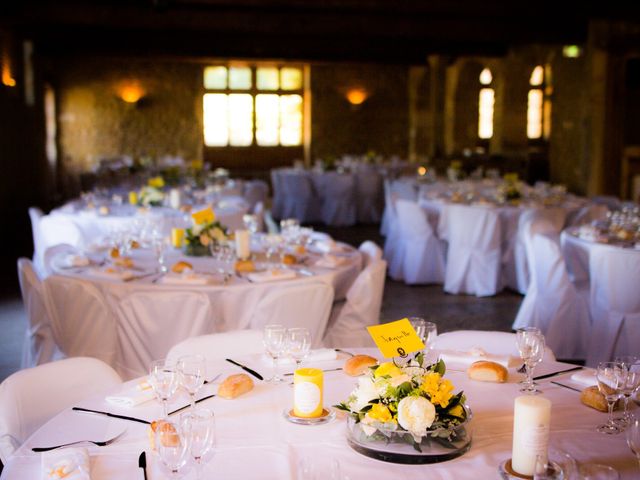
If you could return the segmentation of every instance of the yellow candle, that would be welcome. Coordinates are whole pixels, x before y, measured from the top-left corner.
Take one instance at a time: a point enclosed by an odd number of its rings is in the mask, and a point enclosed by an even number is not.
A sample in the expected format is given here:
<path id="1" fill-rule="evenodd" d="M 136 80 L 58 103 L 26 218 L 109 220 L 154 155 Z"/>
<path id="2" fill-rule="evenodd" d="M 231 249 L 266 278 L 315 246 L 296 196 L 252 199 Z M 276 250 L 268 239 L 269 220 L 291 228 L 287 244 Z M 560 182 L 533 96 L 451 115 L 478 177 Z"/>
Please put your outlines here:
<path id="1" fill-rule="evenodd" d="M 322 370 L 311 368 L 302 368 L 294 371 L 294 407 L 293 412 L 295 416 L 306 418 L 318 417 L 322 415 L 323 407 L 323 374 Z"/>
<path id="2" fill-rule="evenodd" d="M 548 441 L 550 425 L 551 401 L 543 397 L 529 396 L 516 397 L 514 407 L 513 449 L 512 453 L 512 467 L 514 471 L 522 475 L 533 476 L 536 464 L 536 458 L 539 454 L 546 463 Z"/>
<path id="3" fill-rule="evenodd" d="M 181 248 L 183 244 L 183 242 L 185 231 L 183 228 L 179 228 L 175 227 L 177 228 L 172 228 L 171 233 L 171 240 L 173 247 L 177 248 Z"/>
<path id="4" fill-rule="evenodd" d="M 138 201 L 138 197 L 137 192 L 133 191 L 130 191 L 128 196 L 129 200 L 129 203 L 132 205 L 137 205 Z"/>

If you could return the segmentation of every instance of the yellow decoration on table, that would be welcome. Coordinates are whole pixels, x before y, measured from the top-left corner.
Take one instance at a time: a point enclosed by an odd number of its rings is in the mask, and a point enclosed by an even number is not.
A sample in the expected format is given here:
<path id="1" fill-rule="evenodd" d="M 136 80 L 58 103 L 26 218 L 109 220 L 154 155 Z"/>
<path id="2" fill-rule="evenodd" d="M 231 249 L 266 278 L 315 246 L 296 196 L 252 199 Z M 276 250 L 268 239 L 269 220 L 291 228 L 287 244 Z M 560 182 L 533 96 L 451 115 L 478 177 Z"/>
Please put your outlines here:
<path id="1" fill-rule="evenodd" d="M 171 231 L 171 242 L 173 247 L 177 248 L 181 248 L 183 245 L 184 237 L 185 233 L 185 229 L 183 228 L 174 227 Z"/>
<path id="2" fill-rule="evenodd" d="M 443 408 L 447 407 L 453 395 L 454 385 L 447 379 L 443 379 L 439 373 L 435 372 L 431 372 L 424 375 L 422 384 L 420 388 L 429 396 L 430 400 L 434 405 L 438 405 Z"/>
<path id="3" fill-rule="evenodd" d="M 215 214 L 211 206 L 192 214 L 192 218 L 195 224 L 198 225 L 213 223 L 215 220 Z"/>
<path id="4" fill-rule="evenodd" d="M 148 186 L 156 188 L 163 188 L 165 184 L 164 180 L 162 176 L 155 176 L 157 177 L 153 177 L 148 180 Z"/>
<path id="5" fill-rule="evenodd" d="M 138 195 L 136 191 L 130 191 L 128 195 L 128 198 L 129 204 L 133 205 L 137 205 L 138 203 Z"/>
<path id="6" fill-rule="evenodd" d="M 411 325 L 408 319 L 404 318 L 396 321 L 384 324 L 367 327 L 367 329 L 380 351 L 385 358 L 390 358 L 400 356 L 404 356 L 414 352 L 422 350 L 426 347 Z"/>
<path id="7" fill-rule="evenodd" d="M 374 378 L 378 378 L 384 376 L 396 377 L 402 374 L 402 372 L 399 367 L 392 362 L 387 362 L 380 365 L 375 371 Z"/>
<path id="8" fill-rule="evenodd" d="M 394 421 L 393 416 L 388 407 L 381 403 L 373 404 L 366 416 L 374 420 L 385 423 L 387 422 Z"/>
<path id="9" fill-rule="evenodd" d="M 322 370 L 313 368 L 302 368 L 294 371 L 294 403 L 293 414 L 298 417 L 305 418 L 309 418 L 320 417 L 323 412 L 323 374 Z"/>

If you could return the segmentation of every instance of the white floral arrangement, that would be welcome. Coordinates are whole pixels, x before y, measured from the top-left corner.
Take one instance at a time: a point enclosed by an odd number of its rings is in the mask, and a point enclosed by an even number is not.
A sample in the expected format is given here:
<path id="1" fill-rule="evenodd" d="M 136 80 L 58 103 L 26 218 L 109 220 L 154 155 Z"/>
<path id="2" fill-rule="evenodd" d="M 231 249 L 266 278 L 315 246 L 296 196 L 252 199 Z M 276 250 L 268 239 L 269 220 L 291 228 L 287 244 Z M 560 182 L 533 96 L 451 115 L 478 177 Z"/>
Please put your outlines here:
<path id="1" fill-rule="evenodd" d="M 161 206 L 164 200 L 165 195 L 162 189 L 165 184 L 163 179 L 160 175 L 149 179 L 146 186 L 142 187 L 138 196 L 138 203 L 143 206 L 147 207 L 152 206 Z"/>

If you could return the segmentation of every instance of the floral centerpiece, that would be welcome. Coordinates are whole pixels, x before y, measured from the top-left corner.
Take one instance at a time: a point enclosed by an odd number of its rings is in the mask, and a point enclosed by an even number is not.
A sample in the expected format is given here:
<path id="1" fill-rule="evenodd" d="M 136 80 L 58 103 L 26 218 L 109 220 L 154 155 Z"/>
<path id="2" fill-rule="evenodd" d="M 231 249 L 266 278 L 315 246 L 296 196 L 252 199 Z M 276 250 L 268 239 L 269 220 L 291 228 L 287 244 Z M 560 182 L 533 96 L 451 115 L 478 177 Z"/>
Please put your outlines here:
<path id="1" fill-rule="evenodd" d="M 522 194 L 518 182 L 518 175 L 515 173 L 506 173 L 503 178 L 504 182 L 499 189 L 498 195 L 500 201 L 505 202 L 512 202 L 516 203 L 522 198 Z"/>
<path id="2" fill-rule="evenodd" d="M 452 160 L 447 170 L 447 176 L 450 181 L 454 182 L 462 179 L 464 175 L 462 164 L 461 160 Z"/>
<path id="3" fill-rule="evenodd" d="M 149 179 L 146 186 L 141 189 L 138 196 L 138 203 L 142 206 L 148 207 L 149 206 L 161 206 L 164 199 L 164 193 L 162 189 L 165 184 L 163 179 L 160 175 Z"/>
<path id="4" fill-rule="evenodd" d="M 185 230 L 185 251 L 187 255 L 202 256 L 210 254 L 210 247 L 212 244 L 225 242 L 228 238 L 228 229 L 215 219 L 215 214 L 211 208 L 208 208 L 192 214 L 193 225 Z"/>
<path id="5" fill-rule="evenodd" d="M 463 454 L 470 446 L 471 436 L 467 429 L 471 411 L 466 406 L 463 392 L 454 393 L 454 386 L 450 380 L 444 378 L 446 368 L 443 361 L 424 366 L 424 356 L 420 353 L 403 367 L 390 361 L 371 368 L 369 375 L 360 379 L 357 387 L 346 401 L 335 407 L 349 413 L 348 431 L 350 445 L 359 452 L 382 460 L 403 463 L 429 463 L 446 460 Z"/>

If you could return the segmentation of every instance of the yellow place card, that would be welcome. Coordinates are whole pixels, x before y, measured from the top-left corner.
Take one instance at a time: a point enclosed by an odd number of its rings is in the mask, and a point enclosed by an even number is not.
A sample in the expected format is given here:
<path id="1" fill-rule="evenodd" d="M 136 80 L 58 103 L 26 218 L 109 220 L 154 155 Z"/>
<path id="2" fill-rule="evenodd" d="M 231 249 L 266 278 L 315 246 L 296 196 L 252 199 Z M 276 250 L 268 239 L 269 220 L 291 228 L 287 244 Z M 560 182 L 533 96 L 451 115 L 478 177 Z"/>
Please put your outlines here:
<path id="1" fill-rule="evenodd" d="M 368 331 L 382 354 L 385 358 L 389 358 L 399 356 L 405 356 L 417 351 L 423 350 L 425 347 L 422 341 L 415 331 L 408 319 L 404 318 L 396 321 L 384 324 L 371 326 L 367 327 Z"/>
<path id="2" fill-rule="evenodd" d="M 214 222 L 215 218 L 215 213 L 211 207 L 207 207 L 207 208 L 199 211 L 192 214 L 192 218 L 195 224 L 205 224 Z"/>

